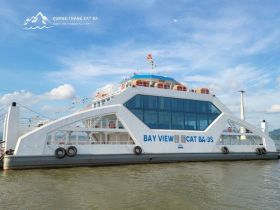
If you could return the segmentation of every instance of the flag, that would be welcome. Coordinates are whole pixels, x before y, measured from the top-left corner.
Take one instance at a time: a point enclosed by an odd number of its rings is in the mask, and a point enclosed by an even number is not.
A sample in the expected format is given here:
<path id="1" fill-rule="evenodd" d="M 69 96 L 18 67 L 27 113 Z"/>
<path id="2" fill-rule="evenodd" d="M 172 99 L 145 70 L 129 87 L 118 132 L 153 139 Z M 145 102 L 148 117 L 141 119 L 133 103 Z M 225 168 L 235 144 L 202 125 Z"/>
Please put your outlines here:
<path id="1" fill-rule="evenodd" d="M 152 55 L 153 54 L 148 54 L 147 57 L 148 62 L 149 61 L 153 60 Z"/>
<path id="2" fill-rule="evenodd" d="M 152 68 L 152 70 L 155 66 L 152 54 L 148 54 L 146 58 L 149 63 L 151 64 Z"/>

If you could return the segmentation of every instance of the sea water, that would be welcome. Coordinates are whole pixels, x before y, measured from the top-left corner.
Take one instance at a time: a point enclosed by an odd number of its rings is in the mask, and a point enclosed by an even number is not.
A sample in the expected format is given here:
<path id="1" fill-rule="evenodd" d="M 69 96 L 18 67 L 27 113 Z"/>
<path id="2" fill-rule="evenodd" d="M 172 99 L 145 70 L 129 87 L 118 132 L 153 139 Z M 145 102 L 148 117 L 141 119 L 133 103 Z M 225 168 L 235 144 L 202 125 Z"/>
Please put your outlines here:
<path id="1" fill-rule="evenodd" d="M 280 160 L 269 160 L 267 161 L 245 161 L 203 162 L 193 162 L 162 164 L 149 164 L 102 167 L 86 167 L 57 169 L 0 171 L 0 209 L 38 209 L 42 210 L 67 209 L 186 209 L 256 209 L 280 210 Z"/>

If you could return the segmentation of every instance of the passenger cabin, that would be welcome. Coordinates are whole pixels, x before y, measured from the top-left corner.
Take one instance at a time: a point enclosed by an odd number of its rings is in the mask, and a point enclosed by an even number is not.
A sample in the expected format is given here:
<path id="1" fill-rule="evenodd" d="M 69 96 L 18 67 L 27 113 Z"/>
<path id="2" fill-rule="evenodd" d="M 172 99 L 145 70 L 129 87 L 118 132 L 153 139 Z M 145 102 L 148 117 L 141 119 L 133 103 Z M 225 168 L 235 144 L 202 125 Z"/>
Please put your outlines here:
<path id="1" fill-rule="evenodd" d="M 119 90 L 113 93 L 110 93 L 102 91 L 98 92 L 93 101 L 93 103 L 92 107 L 94 108 L 99 107 L 103 105 L 108 101 L 110 101 L 113 97 L 126 89 L 126 88 L 131 87 L 147 87 L 163 89 L 167 89 L 176 91 L 189 92 L 201 94 L 209 94 L 210 92 L 208 88 L 203 88 L 189 89 L 184 85 L 178 82 L 172 78 L 170 77 L 157 75 L 147 74 L 136 74 L 128 79 L 127 79 L 120 83 Z"/>
<path id="2" fill-rule="evenodd" d="M 187 90 L 186 86 L 183 85 L 178 82 L 172 78 L 164 76 L 154 75 L 148 75 L 142 74 L 144 75 L 137 74 L 126 80 L 122 82 L 120 89 L 124 89 L 127 87 L 131 86 L 135 87 L 138 86 L 149 87 L 153 87 L 163 89 L 172 89 L 181 91 L 185 91 Z"/>

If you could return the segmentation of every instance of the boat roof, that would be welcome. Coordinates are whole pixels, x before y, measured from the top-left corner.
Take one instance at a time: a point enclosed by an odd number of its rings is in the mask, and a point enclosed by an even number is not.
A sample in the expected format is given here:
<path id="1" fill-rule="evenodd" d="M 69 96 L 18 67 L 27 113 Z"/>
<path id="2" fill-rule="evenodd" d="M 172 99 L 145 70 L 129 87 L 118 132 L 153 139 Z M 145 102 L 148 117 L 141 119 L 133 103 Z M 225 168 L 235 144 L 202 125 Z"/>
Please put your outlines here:
<path id="1" fill-rule="evenodd" d="M 168 81 L 173 82 L 177 82 L 176 80 L 170 77 L 157 75 L 147 74 L 137 74 L 133 76 L 129 79 L 155 79 Z"/>

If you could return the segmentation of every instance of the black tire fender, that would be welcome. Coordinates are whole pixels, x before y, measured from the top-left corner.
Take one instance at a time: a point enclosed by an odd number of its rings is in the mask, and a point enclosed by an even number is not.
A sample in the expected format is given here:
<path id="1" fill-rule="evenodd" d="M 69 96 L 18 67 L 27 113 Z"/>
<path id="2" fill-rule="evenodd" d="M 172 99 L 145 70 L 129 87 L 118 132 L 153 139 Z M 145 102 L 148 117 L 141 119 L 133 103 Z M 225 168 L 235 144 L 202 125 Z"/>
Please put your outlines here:
<path id="1" fill-rule="evenodd" d="M 67 156 L 72 157 L 74 157 L 77 153 L 77 148 L 75 146 L 71 146 L 67 148 L 66 152 Z"/>
<path id="2" fill-rule="evenodd" d="M 60 147 L 56 149 L 55 152 L 55 157 L 59 159 L 60 159 L 64 158 L 66 154 L 66 150 L 64 148 Z"/>
<path id="3" fill-rule="evenodd" d="M 142 154 L 142 148 L 139 146 L 135 146 L 133 150 L 136 155 L 138 155 Z"/>
<path id="4" fill-rule="evenodd" d="M 266 154 L 267 152 L 266 148 L 262 147 L 261 150 L 262 150 L 262 154 Z"/>
<path id="5" fill-rule="evenodd" d="M 262 152 L 262 148 L 256 148 L 256 152 L 259 156 L 260 155 L 264 152 Z"/>
<path id="6" fill-rule="evenodd" d="M 224 154 L 228 154 L 229 152 L 229 151 L 228 147 L 225 146 L 221 148 L 222 153 Z"/>

